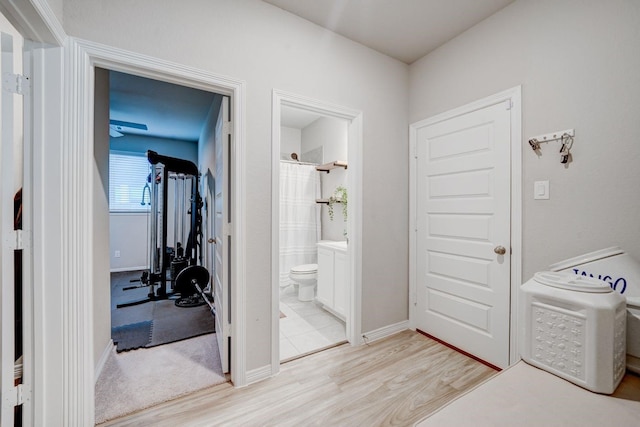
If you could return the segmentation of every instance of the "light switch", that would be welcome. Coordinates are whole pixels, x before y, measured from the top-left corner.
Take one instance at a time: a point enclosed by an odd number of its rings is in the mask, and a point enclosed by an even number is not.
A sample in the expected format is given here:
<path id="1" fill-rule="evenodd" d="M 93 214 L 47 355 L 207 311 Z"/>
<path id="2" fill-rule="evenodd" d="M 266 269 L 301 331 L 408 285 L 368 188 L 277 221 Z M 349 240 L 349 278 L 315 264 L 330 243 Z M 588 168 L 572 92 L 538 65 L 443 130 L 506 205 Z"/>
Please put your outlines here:
<path id="1" fill-rule="evenodd" d="M 541 200 L 547 200 L 550 198 L 549 193 L 549 181 L 547 180 L 545 181 L 535 181 L 534 184 L 534 199 Z"/>

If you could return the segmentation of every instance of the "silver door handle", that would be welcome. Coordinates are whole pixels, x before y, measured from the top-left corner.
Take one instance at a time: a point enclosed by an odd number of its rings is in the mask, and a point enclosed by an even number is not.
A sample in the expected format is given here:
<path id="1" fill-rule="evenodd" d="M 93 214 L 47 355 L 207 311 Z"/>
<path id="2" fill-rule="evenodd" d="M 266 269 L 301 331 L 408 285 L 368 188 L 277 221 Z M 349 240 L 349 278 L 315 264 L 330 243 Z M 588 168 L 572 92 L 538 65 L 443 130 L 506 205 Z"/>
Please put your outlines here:
<path id="1" fill-rule="evenodd" d="M 208 242 L 209 243 L 217 244 L 217 242 L 215 238 L 210 238 L 207 240 Z"/>
<path id="2" fill-rule="evenodd" d="M 506 249 L 502 246 L 497 246 L 494 248 L 494 252 L 499 255 L 504 255 L 506 253 Z"/>

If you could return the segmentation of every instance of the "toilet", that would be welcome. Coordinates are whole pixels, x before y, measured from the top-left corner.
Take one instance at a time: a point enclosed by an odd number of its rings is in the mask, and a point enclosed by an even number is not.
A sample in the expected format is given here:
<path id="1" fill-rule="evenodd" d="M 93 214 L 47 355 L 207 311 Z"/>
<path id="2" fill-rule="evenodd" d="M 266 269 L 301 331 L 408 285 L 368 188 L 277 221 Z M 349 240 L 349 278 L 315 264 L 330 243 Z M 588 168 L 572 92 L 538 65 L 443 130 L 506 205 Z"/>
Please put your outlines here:
<path id="1" fill-rule="evenodd" d="M 550 265 L 549 270 L 557 272 L 571 272 L 578 275 L 596 278 L 605 281 L 615 291 L 621 294 L 626 298 L 627 316 L 627 337 L 626 341 L 627 353 L 626 363 L 629 370 L 640 374 L 640 263 L 631 257 L 618 247 L 611 247 L 582 255 Z"/>
<path id="2" fill-rule="evenodd" d="M 301 301 L 313 301 L 315 296 L 315 291 L 317 280 L 317 276 L 318 264 L 302 264 L 304 265 L 299 265 L 292 268 L 289 273 L 289 277 L 294 283 L 298 285 L 298 299 Z"/>

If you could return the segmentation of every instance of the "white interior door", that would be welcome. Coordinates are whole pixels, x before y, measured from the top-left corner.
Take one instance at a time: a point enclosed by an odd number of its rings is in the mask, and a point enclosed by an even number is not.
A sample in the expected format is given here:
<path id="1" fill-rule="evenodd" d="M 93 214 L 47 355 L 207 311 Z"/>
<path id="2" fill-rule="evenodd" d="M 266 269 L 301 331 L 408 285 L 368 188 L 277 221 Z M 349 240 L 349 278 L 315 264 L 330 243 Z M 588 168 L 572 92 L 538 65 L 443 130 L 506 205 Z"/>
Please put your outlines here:
<path id="1" fill-rule="evenodd" d="M 229 372 L 230 326 L 231 253 L 232 237 L 230 233 L 231 227 L 231 206 L 230 201 L 231 193 L 230 152 L 231 146 L 229 112 L 229 98 L 224 96 L 222 102 L 216 126 L 214 139 L 215 149 L 215 188 L 214 203 L 215 218 L 214 222 L 215 238 L 214 296 L 214 302 L 216 310 L 216 334 L 224 374 Z"/>
<path id="2" fill-rule="evenodd" d="M 14 362 L 21 356 L 16 350 L 15 311 L 14 307 L 16 272 L 14 261 L 18 251 L 22 249 L 20 236 L 21 231 L 16 231 L 14 224 L 14 196 L 23 185 L 23 142 L 22 85 L 25 81 L 21 80 L 23 39 L 4 17 L 0 15 L 0 43 L 1 47 L 0 66 L 2 81 L 0 100 L 0 127 L 1 131 L 0 146 L 0 328 L 1 335 L 0 342 L 0 385 L 1 389 L 0 426 L 14 426 L 14 406 L 21 404 L 19 389 L 23 388 L 25 384 L 16 387 L 14 380 Z"/>
<path id="3" fill-rule="evenodd" d="M 510 151 L 511 144 L 510 101 L 492 105 L 416 129 L 416 269 L 417 306 L 416 313 L 417 328 L 489 363 L 502 368 L 509 365 L 510 303 Z"/>

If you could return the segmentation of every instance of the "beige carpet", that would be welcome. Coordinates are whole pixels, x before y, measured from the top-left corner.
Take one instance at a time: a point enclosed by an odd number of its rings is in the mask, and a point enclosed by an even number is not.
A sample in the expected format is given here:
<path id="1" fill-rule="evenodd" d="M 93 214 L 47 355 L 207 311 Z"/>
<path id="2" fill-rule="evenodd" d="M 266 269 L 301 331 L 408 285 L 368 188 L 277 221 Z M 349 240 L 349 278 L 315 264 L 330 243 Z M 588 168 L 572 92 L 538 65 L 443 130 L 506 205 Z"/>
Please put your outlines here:
<path id="1" fill-rule="evenodd" d="M 472 426 L 509 427 L 569 426 L 574 427 L 598 426 L 635 427 L 640 426 L 640 377 L 627 373 L 620 385 L 611 396 L 593 393 L 549 373 L 521 361 L 497 375 L 455 400 L 424 420 L 417 423 L 415 427 L 449 427 Z"/>
<path id="2" fill-rule="evenodd" d="M 215 334 L 210 334 L 151 348 L 145 348 L 117 354 L 114 350 L 109 357 L 96 384 L 96 424 L 104 422 L 207 387 L 226 382 L 221 367 Z"/>

